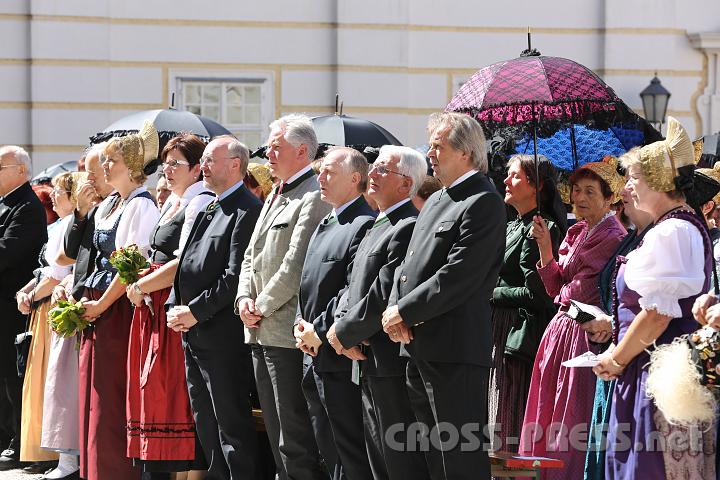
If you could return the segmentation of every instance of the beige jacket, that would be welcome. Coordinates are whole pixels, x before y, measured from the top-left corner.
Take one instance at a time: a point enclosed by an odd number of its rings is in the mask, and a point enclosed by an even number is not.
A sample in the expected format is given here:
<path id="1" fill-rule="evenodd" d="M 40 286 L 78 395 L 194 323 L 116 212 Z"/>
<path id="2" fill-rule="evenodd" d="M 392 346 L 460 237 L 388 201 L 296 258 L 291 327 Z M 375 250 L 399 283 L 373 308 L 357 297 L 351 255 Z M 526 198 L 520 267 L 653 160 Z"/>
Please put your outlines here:
<path id="1" fill-rule="evenodd" d="M 301 274 L 309 241 L 318 224 L 331 211 L 331 206 L 320 199 L 319 187 L 316 176 L 312 176 L 286 194 L 281 194 L 273 203 L 274 189 L 265 202 L 244 257 L 235 305 L 244 297 L 254 298 L 256 307 L 263 313 L 259 328 L 246 329 L 245 342 L 277 347 L 296 348 L 292 330 L 297 311 L 298 294 Z"/>

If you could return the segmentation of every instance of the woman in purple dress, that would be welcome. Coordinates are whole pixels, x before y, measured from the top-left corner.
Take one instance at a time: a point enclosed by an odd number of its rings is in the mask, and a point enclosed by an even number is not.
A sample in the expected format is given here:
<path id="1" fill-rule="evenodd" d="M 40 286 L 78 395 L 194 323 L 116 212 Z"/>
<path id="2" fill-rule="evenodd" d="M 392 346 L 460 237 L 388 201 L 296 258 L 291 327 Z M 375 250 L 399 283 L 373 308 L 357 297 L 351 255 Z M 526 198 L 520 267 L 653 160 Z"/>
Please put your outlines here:
<path id="1" fill-rule="evenodd" d="M 547 292 L 560 307 L 543 335 L 534 364 L 520 442 L 520 453 L 524 455 L 545 456 L 564 460 L 564 468 L 550 471 L 547 478 L 578 479 L 583 477 L 585 455 L 577 450 L 584 449 L 586 437 L 572 439 L 579 427 L 586 432 L 591 416 L 596 379 L 588 368 L 569 368 L 562 366 L 563 362 L 589 351 L 590 346 L 585 326 L 581 326 L 567 315 L 570 299 L 599 306 L 598 275 L 618 246 L 626 232 L 610 207 L 618 199 L 625 180 L 617 173 L 615 158 L 609 162 L 596 162 L 585 165 L 571 175 L 572 199 L 576 213 L 582 220 L 570 227 L 559 249 L 557 261 L 553 256 L 551 240 L 547 226 L 542 218 L 535 217 L 531 233 L 537 239 L 540 256 L 538 271 Z"/>
<path id="2" fill-rule="evenodd" d="M 686 202 L 685 192 L 691 190 L 694 165 L 693 148 L 689 137 L 678 121 L 669 116 L 667 139 L 642 148 L 638 157 L 626 156 L 623 163 L 629 173 L 628 187 L 636 207 L 653 215 L 655 226 L 645 236 L 641 245 L 617 264 L 615 286 L 614 346 L 604 353 L 594 372 L 603 379 L 617 379 L 608 424 L 606 471 L 606 479 L 681 479 L 685 480 L 715 478 L 715 430 L 709 425 L 694 424 L 683 426 L 670 424 L 646 394 L 649 357 L 648 350 L 655 346 L 668 343 L 678 336 L 695 331 L 699 327 L 691 313 L 694 300 L 709 289 L 712 269 L 712 245 L 703 221 Z"/>

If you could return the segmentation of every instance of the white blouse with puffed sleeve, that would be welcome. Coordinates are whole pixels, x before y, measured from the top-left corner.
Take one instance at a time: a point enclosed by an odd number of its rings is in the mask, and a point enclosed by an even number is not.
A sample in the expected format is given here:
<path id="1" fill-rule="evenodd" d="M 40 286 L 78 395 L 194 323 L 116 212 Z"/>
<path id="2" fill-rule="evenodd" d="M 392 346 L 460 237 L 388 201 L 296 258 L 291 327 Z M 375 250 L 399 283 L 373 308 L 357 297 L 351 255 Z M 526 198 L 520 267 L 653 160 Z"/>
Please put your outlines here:
<path id="1" fill-rule="evenodd" d="M 624 275 L 626 285 L 640 296 L 639 304 L 644 309 L 655 310 L 660 314 L 675 318 L 682 317 L 682 312 L 678 300 L 699 294 L 705 285 L 705 252 L 702 235 L 696 226 L 687 221 L 676 218 L 671 218 L 661 222 L 647 232 L 640 247 L 627 255 L 627 262 Z"/>
<path id="2" fill-rule="evenodd" d="M 73 220 L 73 216 L 71 213 L 48 228 L 48 241 L 44 253 L 45 259 L 49 266 L 42 267 L 42 276 L 51 278 L 61 282 L 72 270 L 72 266 L 61 266 L 56 263 L 57 255 L 63 251 L 63 247 L 64 237 L 69 225 Z"/>
<path id="3" fill-rule="evenodd" d="M 122 217 L 118 225 L 115 238 L 115 245 L 117 249 L 136 244 L 145 257 L 149 257 L 151 236 L 160 217 L 160 212 L 153 200 L 145 197 L 134 198 L 141 193 L 148 190 L 143 185 L 132 192 L 124 202 L 125 206 L 118 209 L 109 216 L 101 219 L 96 228 L 103 229 L 111 228 L 122 211 Z"/>

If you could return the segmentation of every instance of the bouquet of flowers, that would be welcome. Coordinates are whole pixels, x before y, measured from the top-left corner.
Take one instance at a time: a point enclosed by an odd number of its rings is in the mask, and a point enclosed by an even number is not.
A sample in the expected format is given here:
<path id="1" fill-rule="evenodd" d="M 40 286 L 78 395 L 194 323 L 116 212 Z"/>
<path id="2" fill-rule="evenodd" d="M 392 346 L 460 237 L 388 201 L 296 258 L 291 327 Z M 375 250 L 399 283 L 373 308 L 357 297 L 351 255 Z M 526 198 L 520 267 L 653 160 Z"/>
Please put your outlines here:
<path id="1" fill-rule="evenodd" d="M 137 281 L 140 276 L 139 272 L 143 269 L 149 268 L 150 264 L 142 254 L 135 243 L 130 246 L 116 250 L 110 255 L 110 264 L 117 269 L 121 283 L 125 285 L 129 285 Z"/>
<path id="2" fill-rule="evenodd" d="M 82 302 L 72 303 L 68 301 L 62 300 L 48 312 L 48 322 L 55 333 L 62 337 L 72 337 L 87 327 L 91 322 L 83 319 L 83 315 L 86 309 L 82 306 Z"/>

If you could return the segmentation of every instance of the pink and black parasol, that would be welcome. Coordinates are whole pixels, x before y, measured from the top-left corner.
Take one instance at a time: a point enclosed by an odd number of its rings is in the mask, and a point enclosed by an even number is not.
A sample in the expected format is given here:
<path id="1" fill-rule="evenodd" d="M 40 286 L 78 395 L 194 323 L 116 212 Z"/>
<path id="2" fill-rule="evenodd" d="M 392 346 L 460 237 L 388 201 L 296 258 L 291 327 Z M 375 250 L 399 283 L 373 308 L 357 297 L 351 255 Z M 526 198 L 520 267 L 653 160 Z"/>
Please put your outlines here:
<path id="1" fill-rule="evenodd" d="M 489 136 L 512 132 L 513 136 L 523 133 L 531 134 L 536 126 L 538 136 L 547 137 L 561 129 L 580 124 L 597 129 L 606 129 L 611 126 L 636 120 L 637 116 L 596 74 L 581 64 L 565 58 L 542 56 L 535 50 L 528 49 L 518 58 L 492 64 L 477 71 L 459 90 L 447 106 L 445 110 L 470 114 L 482 124 Z"/>

